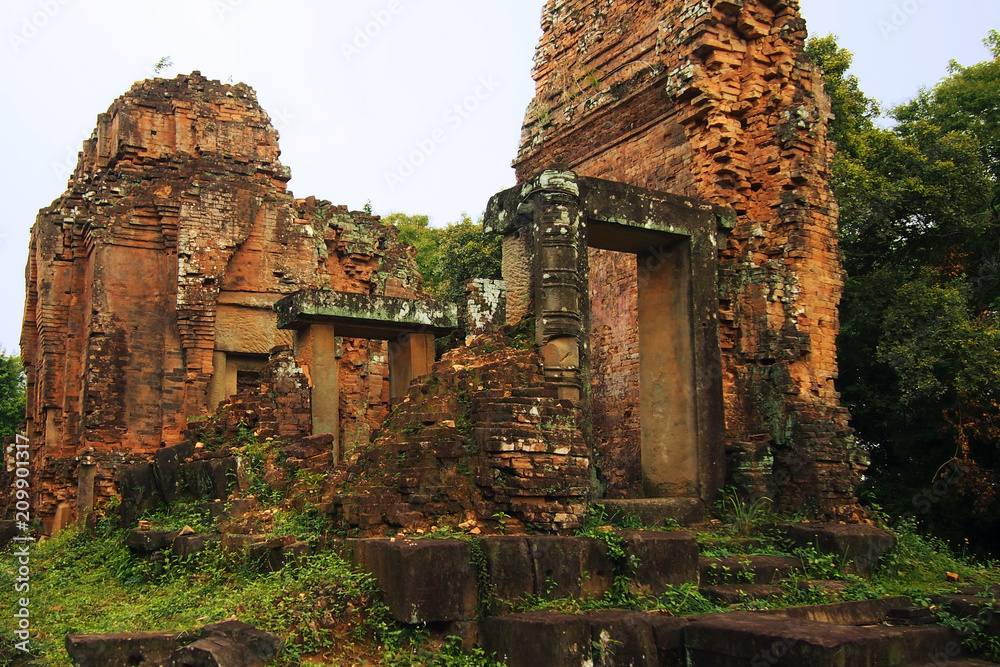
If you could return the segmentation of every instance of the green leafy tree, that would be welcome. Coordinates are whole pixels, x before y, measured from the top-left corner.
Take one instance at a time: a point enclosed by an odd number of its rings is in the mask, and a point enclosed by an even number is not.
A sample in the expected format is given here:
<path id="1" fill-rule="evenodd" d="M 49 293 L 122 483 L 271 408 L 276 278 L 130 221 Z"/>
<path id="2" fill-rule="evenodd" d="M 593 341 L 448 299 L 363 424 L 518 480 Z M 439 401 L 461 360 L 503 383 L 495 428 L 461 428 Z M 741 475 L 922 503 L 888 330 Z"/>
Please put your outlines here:
<path id="1" fill-rule="evenodd" d="M 840 243 L 848 276 L 841 312 L 842 329 L 838 344 L 841 371 L 840 388 L 858 436 L 873 452 L 863 495 L 898 516 L 912 514 L 941 536 L 957 541 L 968 536 L 983 549 L 1000 550 L 1000 510 L 994 492 L 1000 462 L 1000 397 L 994 387 L 1000 386 L 1000 229 L 997 203 L 1000 141 L 1000 35 L 993 31 L 987 40 L 995 59 L 966 68 L 953 64 L 948 78 L 890 113 L 895 124 L 887 128 L 876 125 L 878 106 L 863 94 L 850 72 L 851 54 L 837 46 L 834 36 L 809 41 L 808 53 L 822 67 L 837 117 L 830 130 L 840 147 L 834 166 L 834 188 L 841 210 Z"/>
<path id="2" fill-rule="evenodd" d="M 811 39 L 807 44 L 806 53 L 810 60 L 823 70 L 827 93 L 830 97 L 835 118 L 830 129 L 830 138 L 837 143 L 841 155 L 854 154 L 858 147 L 857 142 L 861 134 L 874 129 L 874 122 L 881 114 L 878 103 L 873 99 L 868 97 L 862 92 L 858 78 L 849 72 L 853 59 L 853 53 L 838 45 L 836 36 L 830 35 L 824 37 Z"/>
<path id="3" fill-rule="evenodd" d="M 444 227 L 431 227 L 427 215 L 410 216 L 396 213 L 385 217 L 383 221 L 396 227 L 400 241 L 415 248 L 418 266 L 428 292 L 436 298 L 448 301 L 460 301 L 465 298 L 465 284 L 472 278 L 492 278 L 497 279 L 501 278 L 502 239 L 497 235 L 486 233 L 481 225 L 465 214 L 459 222 L 451 223 Z"/>
<path id="4" fill-rule="evenodd" d="M 7 356 L 5 351 L 0 351 L 0 437 L 11 436 L 18 432 L 20 424 L 25 419 L 25 378 L 20 357 L 16 356 Z"/>

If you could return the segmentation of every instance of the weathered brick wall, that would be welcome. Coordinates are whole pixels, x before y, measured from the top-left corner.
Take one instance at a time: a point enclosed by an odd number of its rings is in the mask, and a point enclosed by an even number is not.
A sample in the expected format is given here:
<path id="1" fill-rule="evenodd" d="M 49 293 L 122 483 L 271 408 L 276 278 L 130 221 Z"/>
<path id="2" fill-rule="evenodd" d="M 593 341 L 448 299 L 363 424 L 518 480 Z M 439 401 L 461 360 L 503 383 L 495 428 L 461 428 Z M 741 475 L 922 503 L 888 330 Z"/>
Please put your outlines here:
<path id="1" fill-rule="evenodd" d="M 286 187 L 291 173 L 279 163 L 278 137 L 250 87 L 209 81 L 196 72 L 188 76 L 138 83 L 98 118 L 97 129 L 85 145 L 66 192 L 39 215 L 33 228 L 26 276 L 27 294 L 21 349 L 28 379 L 27 416 L 41 490 L 35 506 L 41 517 L 51 516 L 57 503 L 75 500 L 74 472 L 79 456 L 88 455 L 113 468 L 116 456 L 140 456 L 181 440 L 189 417 L 206 415 L 216 408 L 208 398 L 218 352 L 250 356 L 262 363 L 272 346 L 291 343 L 290 333 L 277 331 L 271 305 L 287 293 L 319 287 L 390 296 L 420 296 L 423 290 L 412 253 L 399 244 L 394 229 L 369 216 L 312 199 L 296 201 Z M 342 362 L 345 443 L 364 441 L 385 415 L 388 396 L 385 345 L 345 340 Z M 109 494 L 111 473 L 98 471 L 98 497 Z"/>
<path id="2" fill-rule="evenodd" d="M 858 458 L 834 384 L 837 373 L 835 338 L 839 327 L 837 309 L 843 284 L 836 239 L 837 208 L 829 183 L 834 146 L 826 138 L 831 109 L 819 74 L 802 55 L 806 31 L 795 0 L 559 0 L 549 0 L 543 14 L 544 33 L 535 60 L 536 97 L 527 111 L 516 169 L 521 180 L 557 162 L 579 173 L 704 199 L 736 209 L 740 221 L 721 252 L 720 306 L 727 441 L 735 471 L 773 470 L 774 476 L 751 475 L 750 485 L 776 495 L 786 507 L 811 504 L 832 515 L 852 513 Z M 630 367 L 632 300 L 618 297 L 617 260 L 592 256 L 593 343 L 606 345 L 593 388 L 595 426 L 618 417 L 603 414 L 602 397 L 620 394 L 618 374 Z M 613 461 L 628 458 L 629 444 L 596 438 L 603 460 L 613 462 L 603 476 L 616 494 L 622 466 Z"/>
<path id="3" fill-rule="evenodd" d="M 302 369 L 296 362 L 289 348 L 280 346 L 273 349 L 261 375 L 261 385 L 257 388 L 241 392 L 229 398 L 210 419 L 190 421 L 186 433 L 188 441 L 206 440 L 231 442 L 246 428 L 262 441 L 269 438 L 285 441 L 295 441 L 310 433 L 311 417 L 311 396 L 309 383 Z"/>
<path id="4" fill-rule="evenodd" d="M 558 399 L 558 388 L 545 380 L 540 356 L 523 340 L 514 344 L 503 334 L 478 336 L 470 346 L 449 351 L 434 367 L 431 374 L 414 383 L 386 421 L 378 442 L 353 454 L 327 480 L 325 497 L 338 524 L 363 536 L 380 536 L 393 529 L 419 529 L 496 524 L 496 516 L 512 517 L 506 528 L 530 524 L 545 531 L 578 528 L 585 512 L 590 483 L 588 449 L 581 430 L 581 413 L 578 402 Z"/>
<path id="5" fill-rule="evenodd" d="M 590 343 L 592 372 L 591 383 L 592 435 L 599 458 L 597 465 L 606 488 L 606 496 L 612 498 L 635 498 L 642 494 L 640 409 L 637 383 L 639 375 L 639 360 L 636 276 L 637 266 L 636 255 L 593 249 L 589 251 L 591 291 L 591 322 Z"/>

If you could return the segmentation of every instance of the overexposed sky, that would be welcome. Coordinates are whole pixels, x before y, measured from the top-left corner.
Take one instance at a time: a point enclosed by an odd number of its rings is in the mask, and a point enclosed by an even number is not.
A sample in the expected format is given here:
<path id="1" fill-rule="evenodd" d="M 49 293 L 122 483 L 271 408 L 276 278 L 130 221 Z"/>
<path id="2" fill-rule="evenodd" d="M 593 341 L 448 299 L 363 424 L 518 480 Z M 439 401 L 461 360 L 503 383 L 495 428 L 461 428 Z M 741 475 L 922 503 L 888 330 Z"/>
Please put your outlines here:
<path id="1" fill-rule="evenodd" d="M 465 213 L 478 218 L 491 194 L 514 184 L 511 162 L 516 152 L 524 111 L 533 94 L 531 68 L 543 0 L 200 0 L 4 0 L 0 13 L 0 121 L 7 148 L 0 180 L 4 209 L 0 219 L 0 347 L 16 352 L 22 315 L 28 232 L 38 211 L 63 192 L 81 144 L 92 132 L 97 116 L 136 81 L 151 76 L 159 58 L 170 55 L 175 65 L 162 75 L 171 77 L 197 69 L 210 78 L 248 82 L 280 131 L 283 163 L 292 169 L 291 189 L 298 197 L 312 195 L 360 210 L 369 199 L 376 213 L 430 214 L 433 224 L 445 224 Z M 989 0 L 801 0 L 811 34 L 835 33 L 856 56 L 855 69 L 866 92 L 888 104 L 900 103 L 944 76 L 950 58 L 969 65 L 989 56 L 981 41 L 991 27 L 1000 29 L 1000 3 Z M 403 180 L 387 178 L 418 145 L 434 147 L 424 162 Z"/>

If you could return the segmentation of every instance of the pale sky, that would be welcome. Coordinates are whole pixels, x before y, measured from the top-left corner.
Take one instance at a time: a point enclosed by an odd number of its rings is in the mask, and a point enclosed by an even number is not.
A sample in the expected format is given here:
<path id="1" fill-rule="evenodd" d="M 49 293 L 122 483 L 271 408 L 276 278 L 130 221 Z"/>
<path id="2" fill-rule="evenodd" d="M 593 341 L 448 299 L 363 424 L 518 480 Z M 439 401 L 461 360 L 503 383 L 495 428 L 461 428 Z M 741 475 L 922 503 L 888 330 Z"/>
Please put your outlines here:
<path id="1" fill-rule="evenodd" d="M 369 199 L 376 213 L 429 214 L 434 225 L 456 220 L 463 212 L 478 218 L 492 194 L 514 183 L 511 161 L 516 153 L 524 111 L 533 94 L 531 68 L 543 0 L 286 0 L 281 3 L 263 0 L 4 0 L 0 13 L 0 122 L 8 147 L 0 181 L 5 211 L 0 219 L 0 347 L 17 352 L 22 315 L 28 232 L 37 212 L 62 193 L 83 140 L 90 136 L 99 114 L 136 81 L 151 76 L 159 58 L 170 55 L 175 65 L 162 75 L 170 78 L 196 69 L 212 79 L 242 81 L 252 86 L 281 133 L 282 162 L 293 170 L 290 188 L 299 197 L 312 195 L 360 210 Z M 1000 30 L 1000 3 L 991 0 L 801 0 L 811 35 L 835 34 L 856 55 L 854 68 L 865 92 L 888 104 L 900 103 L 944 77 L 950 59 L 969 65 L 989 57 L 981 41 L 992 27 Z M 420 142 L 424 147 L 438 129 L 433 151 L 413 174 L 401 182 L 389 183 L 386 177 Z M 473 111 L 456 116 L 452 108 L 478 93 Z M 355 39 L 367 27 L 374 36 L 366 42 Z"/>

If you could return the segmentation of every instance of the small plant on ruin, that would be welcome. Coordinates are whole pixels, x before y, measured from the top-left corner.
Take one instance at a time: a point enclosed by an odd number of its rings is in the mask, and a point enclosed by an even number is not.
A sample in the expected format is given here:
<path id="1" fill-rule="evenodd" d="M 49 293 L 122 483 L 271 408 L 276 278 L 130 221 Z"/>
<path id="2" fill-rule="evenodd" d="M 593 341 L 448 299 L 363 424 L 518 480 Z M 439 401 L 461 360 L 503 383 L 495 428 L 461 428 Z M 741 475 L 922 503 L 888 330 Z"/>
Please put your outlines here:
<path id="1" fill-rule="evenodd" d="M 154 67 L 154 71 L 157 75 L 174 66 L 171 56 L 165 56 L 161 57 Z"/>
<path id="2" fill-rule="evenodd" d="M 772 519 L 772 513 L 773 503 L 771 499 L 763 496 L 748 501 L 740 497 L 739 493 L 732 487 L 727 487 L 717 504 L 719 513 L 737 535 L 746 536 L 756 533 L 762 524 Z"/>
<path id="3" fill-rule="evenodd" d="M 844 579 L 844 560 L 836 554 L 821 552 L 817 546 L 810 546 L 796 548 L 793 553 L 801 560 L 804 573 L 809 579 L 828 580 Z"/>
<path id="4" fill-rule="evenodd" d="M 506 521 L 512 517 L 508 514 L 502 511 L 493 514 L 492 518 L 496 520 L 499 529 L 501 533 L 506 534 Z"/>
<path id="5" fill-rule="evenodd" d="M 962 645 L 971 653 L 995 661 L 1000 660 L 1000 638 L 991 633 L 989 621 L 991 617 L 988 612 L 978 616 L 959 617 L 946 610 L 938 610 L 936 615 L 939 623 L 953 630 L 961 639 Z"/>

